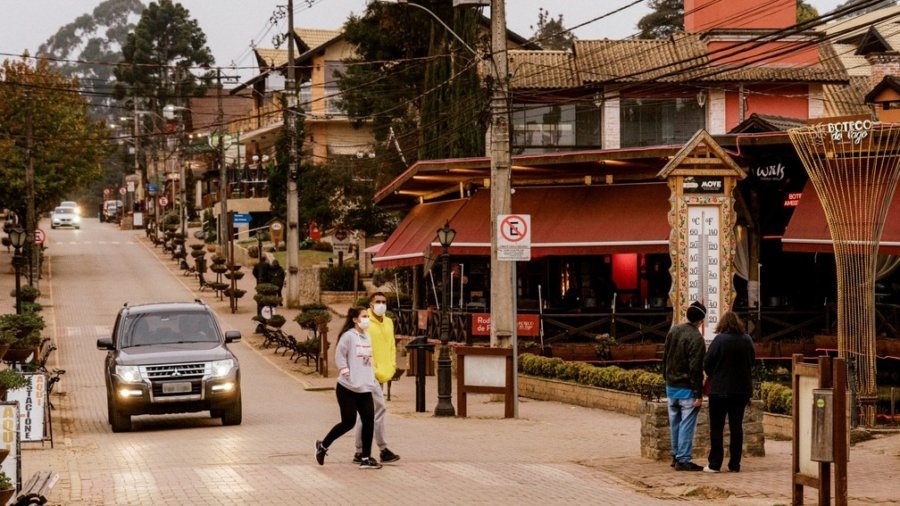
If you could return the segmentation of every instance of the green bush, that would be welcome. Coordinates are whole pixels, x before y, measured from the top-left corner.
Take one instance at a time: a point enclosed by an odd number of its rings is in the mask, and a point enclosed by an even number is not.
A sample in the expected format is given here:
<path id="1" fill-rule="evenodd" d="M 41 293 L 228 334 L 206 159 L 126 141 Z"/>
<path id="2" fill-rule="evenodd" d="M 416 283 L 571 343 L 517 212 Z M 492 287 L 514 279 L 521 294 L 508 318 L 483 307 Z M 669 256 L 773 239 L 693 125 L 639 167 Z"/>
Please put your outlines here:
<path id="1" fill-rule="evenodd" d="M 355 275 L 356 269 L 350 266 L 335 266 L 321 270 L 320 288 L 325 291 L 350 291 L 354 290 L 353 283 Z M 364 290 L 361 279 L 358 283 L 357 289 Z"/>
<path id="2" fill-rule="evenodd" d="M 519 368 L 522 373 L 535 376 L 574 382 L 581 384 L 640 394 L 644 396 L 660 396 L 664 389 L 664 383 L 661 375 L 641 370 L 625 370 L 617 366 L 603 367 L 597 367 L 581 362 L 566 362 L 559 358 L 546 358 L 527 353 L 521 356 L 519 360 Z"/>
<path id="3" fill-rule="evenodd" d="M 759 386 L 759 398 L 764 402 L 764 410 L 768 412 L 780 414 L 791 415 L 793 406 L 792 401 L 792 389 L 778 383 L 770 382 L 761 382 Z"/>
<path id="4" fill-rule="evenodd" d="M 314 242 L 309 246 L 315 251 L 332 252 L 333 248 L 332 244 L 327 242 Z"/>

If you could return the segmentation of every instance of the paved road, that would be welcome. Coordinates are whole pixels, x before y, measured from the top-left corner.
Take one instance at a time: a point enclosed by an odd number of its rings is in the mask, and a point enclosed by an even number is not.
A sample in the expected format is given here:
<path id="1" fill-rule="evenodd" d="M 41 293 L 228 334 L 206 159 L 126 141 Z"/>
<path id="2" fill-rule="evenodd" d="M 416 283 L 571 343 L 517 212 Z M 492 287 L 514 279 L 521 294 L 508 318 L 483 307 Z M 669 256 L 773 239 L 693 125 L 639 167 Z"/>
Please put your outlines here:
<path id="1" fill-rule="evenodd" d="M 582 464 L 607 453 L 612 457 L 637 454 L 637 440 L 617 435 L 617 427 L 634 426 L 634 419 L 611 412 L 599 419 L 595 411 L 552 403 L 531 403 L 550 416 L 529 416 L 528 402 L 522 406 L 523 419 L 502 420 L 500 405 L 484 402 L 469 409 L 478 416 L 465 420 L 437 418 L 405 408 L 389 407 L 389 431 L 402 461 L 378 471 L 361 471 L 351 464 L 352 444 L 346 437 L 336 443 L 324 467 L 314 464 L 313 442 L 324 435 L 339 416 L 332 391 L 305 391 L 302 381 L 276 367 L 269 351 L 253 349 L 246 341 L 232 346 L 242 365 L 244 416 L 241 426 L 224 427 L 206 414 L 134 417 L 134 432 L 114 435 L 107 424 L 101 352 L 95 348 L 96 338 L 108 335 L 117 309 L 124 303 L 193 299 L 196 282 L 173 271 L 173 261 L 161 257 L 136 231 L 126 231 L 88 219 L 81 230 L 49 231 L 49 278 L 42 281 L 46 317 L 59 346 L 53 364 L 68 370 L 54 399 L 56 447 L 27 444 L 23 454 L 23 475 L 48 467 L 59 471 L 62 479 L 51 497 L 56 504 L 176 505 L 271 504 L 417 504 L 656 504 L 678 499 L 652 497 L 636 490 L 635 486 L 595 466 Z M 249 295 L 238 315 L 218 312 L 226 328 L 252 329 Z M 394 394 L 410 400 L 408 380 Z"/>

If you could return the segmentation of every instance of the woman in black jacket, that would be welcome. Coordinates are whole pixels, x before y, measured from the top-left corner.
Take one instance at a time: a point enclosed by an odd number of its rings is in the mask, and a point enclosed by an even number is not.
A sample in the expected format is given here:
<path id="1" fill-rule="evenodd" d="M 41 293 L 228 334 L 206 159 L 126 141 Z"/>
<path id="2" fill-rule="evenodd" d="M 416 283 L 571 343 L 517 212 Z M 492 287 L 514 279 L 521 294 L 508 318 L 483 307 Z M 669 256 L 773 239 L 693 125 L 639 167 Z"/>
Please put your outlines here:
<path id="1" fill-rule="evenodd" d="M 752 395 L 752 370 L 755 360 L 755 353 L 752 340 L 746 333 L 744 325 L 738 315 L 732 312 L 726 312 L 716 327 L 716 336 L 707 351 L 704 360 L 704 370 L 710 381 L 709 403 L 710 441 L 709 465 L 703 471 L 716 473 L 720 471 L 724 459 L 723 434 L 726 416 L 728 420 L 730 432 L 729 457 L 728 467 L 731 472 L 740 472 L 743 441 L 742 422 L 745 409 Z"/>

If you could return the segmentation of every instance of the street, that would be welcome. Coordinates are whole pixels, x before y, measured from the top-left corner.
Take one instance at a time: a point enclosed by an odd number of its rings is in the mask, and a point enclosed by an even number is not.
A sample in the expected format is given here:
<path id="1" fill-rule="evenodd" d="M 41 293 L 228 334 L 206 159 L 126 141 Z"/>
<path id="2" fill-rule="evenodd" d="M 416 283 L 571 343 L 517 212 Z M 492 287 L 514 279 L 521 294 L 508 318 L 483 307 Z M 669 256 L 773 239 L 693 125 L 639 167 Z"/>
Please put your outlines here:
<path id="1" fill-rule="evenodd" d="M 68 370 L 52 396 L 56 445 L 23 444 L 23 477 L 41 469 L 55 469 L 61 478 L 51 496 L 54 504 L 205 504 L 212 505 L 233 504 L 561 504 L 576 501 L 591 503 L 603 496 L 605 504 L 654 504 L 659 501 L 635 491 L 632 486 L 595 468 L 578 464 L 605 451 L 635 453 L 638 442 L 586 441 L 577 433 L 614 436 L 616 426 L 633 418 L 608 413 L 609 423 L 598 427 L 587 409 L 566 407 L 574 415 L 552 423 L 531 419 L 503 420 L 499 405 L 487 406 L 486 415 L 462 419 L 435 418 L 429 413 L 415 413 L 408 405 L 388 404 L 388 435 L 401 460 L 378 471 L 364 471 L 351 464 L 353 442 L 349 435 L 335 442 L 323 468 L 315 464 L 313 446 L 339 418 L 333 391 L 304 391 L 303 383 L 274 365 L 280 362 L 266 350 L 255 350 L 245 341 L 231 346 L 241 363 L 244 417 L 241 426 L 225 427 L 206 413 L 134 417 L 134 432 L 113 434 L 106 420 L 106 399 L 102 373 L 103 353 L 95 348 L 96 338 L 109 335 L 115 314 L 124 303 L 193 300 L 196 281 L 172 271 L 173 262 L 151 247 L 141 231 L 121 231 L 114 225 L 87 218 L 81 230 L 48 230 L 47 273 L 41 284 L 48 335 L 54 336 L 59 347 L 49 365 Z M 235 315 L 212 303 L 225 327 L 252 333 L 252 298 L 243 298 L 241 312 Z M 412 379 L 395 384 L 395 398 L 411 400 Z M 535 403 L 559 410 L 554 403 Z M 208 291 L 202 296 L 215 301 Z"/>

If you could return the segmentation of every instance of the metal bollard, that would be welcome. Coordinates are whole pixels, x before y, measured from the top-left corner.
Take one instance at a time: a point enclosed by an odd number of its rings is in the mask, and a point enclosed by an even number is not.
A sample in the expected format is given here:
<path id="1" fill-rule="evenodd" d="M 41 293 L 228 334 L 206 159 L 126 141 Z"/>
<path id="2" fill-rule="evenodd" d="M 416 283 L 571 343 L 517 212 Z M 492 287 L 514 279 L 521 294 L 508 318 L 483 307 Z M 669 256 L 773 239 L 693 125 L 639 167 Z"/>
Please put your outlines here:
<path id="1" fill-rule="evenodd" d="M 416 412 L 425 412 L 425 393 L 426 359 L 427 352 L 433 352 L 435 347 L 433 344 L 428 344 L 425 335 L 418 336 L 407 344 L 406 349 L 416 351 Z"/>

